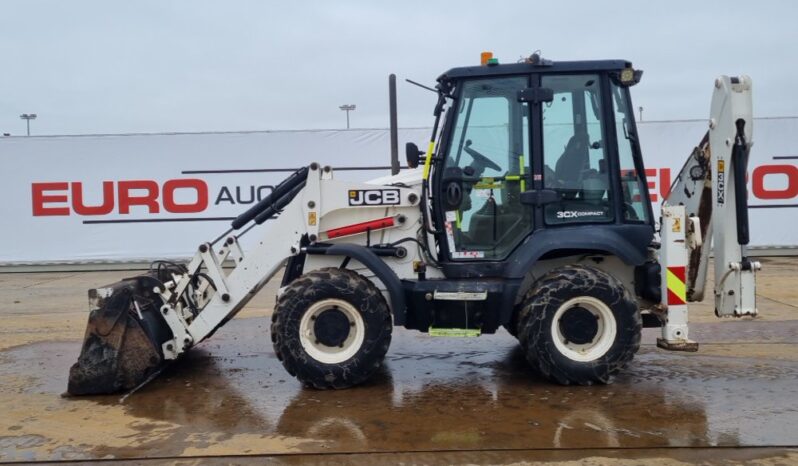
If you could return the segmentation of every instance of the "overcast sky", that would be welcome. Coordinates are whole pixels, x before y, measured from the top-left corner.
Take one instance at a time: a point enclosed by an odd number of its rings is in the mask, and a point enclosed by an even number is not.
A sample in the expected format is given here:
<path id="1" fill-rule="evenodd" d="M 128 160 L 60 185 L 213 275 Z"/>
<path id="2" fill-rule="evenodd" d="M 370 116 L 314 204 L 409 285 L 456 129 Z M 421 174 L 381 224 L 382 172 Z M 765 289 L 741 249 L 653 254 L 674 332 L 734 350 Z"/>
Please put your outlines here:
<path id="1" fill-rule="evenodd" d="M 60 134 L 334 128 L 346 126 L 340 104 L 356 104 L 352 127 L 387 127 L 387 74 L 431 84 L 440 73 L 451 67 L 478 64 L 480 51 L 492 50 L 501 62 L 513 62 L 539 48 L 547 59 L 559 60 L 624 58 L 645 71 L 642 83 L 632 90 L 636 106 L 644 106 L 644 120 L 706 118 L 715 75 L 748 73 L 754 80 L 754 116 L 798 115 L 798 24 L 798 1 L 629 1 L 625 2 L 567 1 L 346 2 L 184 1 L 70 1 L 2 0 L 0 10 L 0 133 L 25 134 L 21 113 L 37 113 L 40 117 L 31 124 L 33 134 Z M 434 95 L 400 81 L 399 92 L 399 126 L 430 126 Z"/>

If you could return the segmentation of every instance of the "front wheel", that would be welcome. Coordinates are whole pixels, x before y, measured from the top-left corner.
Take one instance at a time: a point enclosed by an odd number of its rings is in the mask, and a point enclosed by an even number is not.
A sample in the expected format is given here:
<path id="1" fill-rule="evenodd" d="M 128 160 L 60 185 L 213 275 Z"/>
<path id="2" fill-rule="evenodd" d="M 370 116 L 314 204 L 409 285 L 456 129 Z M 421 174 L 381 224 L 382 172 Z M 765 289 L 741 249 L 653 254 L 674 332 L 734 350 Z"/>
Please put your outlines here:
<path id="1" fill-rule="evenodd" d="M 355 272 L 345 269 L 328 268 L 310 272 L 294 280 L 279 297 L 272 319 L 271 335 L 276 355 L 282 362 L 287 371 L 306 385 L 319 389 L 351 387 L 364 381 L 380 367 L 390 344 L 392 328 L 391 314 L 383 296 L 373 283 Z"/>
<path id="2" fill-rule="evenodd" d="M 642 321 L 637 304 L 622 284 L 616 279 L 605 272 L 592 267 L 573 265 L 556 269 L 539 280 L 524 300 L 518 316 L 518 336 L 529 362 L 548 378 L 564 385 L 573 384 L 589 385 L 595 383 L 609 383 L 614 375 L 632 360 L 640 345 Z"/>

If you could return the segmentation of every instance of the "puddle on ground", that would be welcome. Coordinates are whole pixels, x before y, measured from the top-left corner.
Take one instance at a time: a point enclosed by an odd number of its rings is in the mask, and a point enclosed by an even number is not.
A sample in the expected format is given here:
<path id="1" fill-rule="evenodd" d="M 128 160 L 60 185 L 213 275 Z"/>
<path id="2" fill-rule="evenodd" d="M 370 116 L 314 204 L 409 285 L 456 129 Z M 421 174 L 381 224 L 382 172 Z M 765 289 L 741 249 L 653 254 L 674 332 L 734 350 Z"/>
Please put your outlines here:
<path id="1" fill-rule="evenodd" d="M 118 396 L 63 398 L 68 370 L 80 351 L 78 342 L 29 344 L 3 353 L 0 369 L 0 409 L 9 414 L 0 424 L 0 460 L 166 456 L 188 454 L 259 454 L 281 452 L 362 452 L 468 450 L 749 446 L 790 446 L 798 440 L 798 362 L 737 357 L 666 353 L 646 345 L 612 386 L 562 387 L 548 383 L 530 370 L 514 339 L 505 333 L 473 339 L 438 339 L 396 328 L 385 367 L 365 385 L 340 392 L 305 389 L 285 371 L 272 352 L 267 319 L 236 320 L 166 371 L 162 376 L 121 403 Z M 741 329 L 742 335 L 762 341 L 791 340 L 798 330 L 798 322 L 782 322 L 779 326 Z M 709 324 L 696 332 L 712 333 Z"/>

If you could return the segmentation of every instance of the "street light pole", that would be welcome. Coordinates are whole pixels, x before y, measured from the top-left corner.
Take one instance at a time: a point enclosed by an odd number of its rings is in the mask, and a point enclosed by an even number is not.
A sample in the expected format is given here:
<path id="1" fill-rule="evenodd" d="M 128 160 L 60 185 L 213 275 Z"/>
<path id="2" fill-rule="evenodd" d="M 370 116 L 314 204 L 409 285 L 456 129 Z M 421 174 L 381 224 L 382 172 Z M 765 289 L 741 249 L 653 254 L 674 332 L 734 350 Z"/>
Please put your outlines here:
<path id="1" fill-rule="evenodd" d="M 26 120 L 27 130 L 27 136 L 30 136 L 30 120 L 36 119 L 37 118 L 37 114 L 33 113 L 31 114 L 24 114 L 20 115 L 20 118 Z"/>
<path id="2" fill-rule="evenodd" d="M 349 111 L 353 111 L 356 109 L 356 105 L 352 104 L 345 104 L 347 105 L 343 105 L 339 106 L 339 109 L 346 112 L 346 116 L 347 124 L 345 128 L 350 129 Z"/>

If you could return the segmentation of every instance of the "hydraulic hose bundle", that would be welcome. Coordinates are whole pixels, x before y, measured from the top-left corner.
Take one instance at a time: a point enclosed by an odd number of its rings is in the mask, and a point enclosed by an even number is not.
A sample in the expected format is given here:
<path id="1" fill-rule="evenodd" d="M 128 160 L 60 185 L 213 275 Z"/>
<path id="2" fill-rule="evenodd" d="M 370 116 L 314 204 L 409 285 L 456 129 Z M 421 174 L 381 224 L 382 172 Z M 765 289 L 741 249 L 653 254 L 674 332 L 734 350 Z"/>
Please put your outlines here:
<path id="1" fill-rule="evenodd" d="M 306 184 L 309 167 L 304 167 L 296 171 L 274 188 L 272 192 L 263 199 L 246 211 L 234 219 L 231 224 L 232 229 L 237 230 L 247 224 L 254 219 L 256 224 L 261 224 L 265 221 L 271 218 L 290 202 Z"/>

